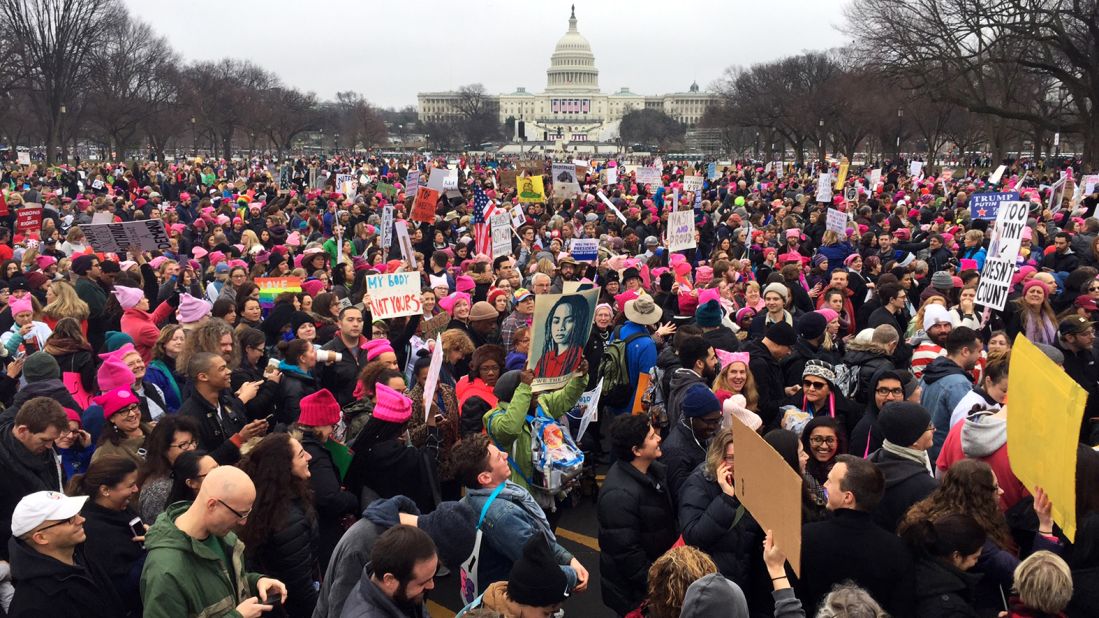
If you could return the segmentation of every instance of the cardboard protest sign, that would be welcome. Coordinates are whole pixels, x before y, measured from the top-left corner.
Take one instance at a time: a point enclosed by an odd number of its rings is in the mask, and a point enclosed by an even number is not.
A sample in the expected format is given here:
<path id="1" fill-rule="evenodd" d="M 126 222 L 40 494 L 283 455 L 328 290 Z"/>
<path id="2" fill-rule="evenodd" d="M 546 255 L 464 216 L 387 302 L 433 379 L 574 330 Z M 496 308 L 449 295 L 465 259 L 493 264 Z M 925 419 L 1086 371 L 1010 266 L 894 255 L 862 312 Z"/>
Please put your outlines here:
<path id="1" fill-rule="evenodd" d="M 545 202 L 546 199 L 542 176 L 517 177 L 516 186 L 520 203 L 538 203 Z"/>
<path id="2" fill-rule="evenodd" d="M 803 480 L 777 451 L 758 434 L 738 419 L 733 417 L 733 440 L 736 462 L 733 472 L 733 482 L 737 497 L 763 529 L 772 531 L 775 543 L 784 553 L 794 573 L 800 575 L 801 539 L 802 526 L 801 507 Z"/>
<path id="3" fill-rule="evenodd" d="M 514 186 L 519 173 L 515 170 L 502 170 L 499 172 L 497 188 L 501 189 L 505 187 L 510 187 Z"/>
<path id="4" fill-rule="evenodd" d="M 406 175 L 405 190 L 405 195 L 415 195 L 419 187 L 420 174 L 420 170 L 409 170 Z"/>
<path id="5" fill-rule="evenodd" d="M 978 219 L 996 219 L 1001 202 L 1020 201 L 1020 195 L 1016 192 L 993 192 L 991 193 L 975 193 L 969 198 L 968 203 L 971 218 Z"/>
<path id="6" fill-rule="evenodd" d="M 301 293 L 301 279 L 297 277 L 261 277 L 254 280 L 259 289 L 260 295 L 260 305 L 265 309 L 273 307 L 277 296 L 283 293 Z"/>
<path id="7" fill-rule="evenodd" d="M 693 211 L 681 211 L 670 212 L 668 219 L 668 250 L 671 252 L 694 248 L 696 247 L 695 236 L 694 215 Z"/>
<path id="8" fill-rule="evenodd" d="M 683 181 L 684 191 L 693 192 L 697 195 L 702 191 L 704 179 L 701 175 L 692 175 L 688 176 L 684 176 Z"/>
<path id="9" fill-rule="evenodd" d="M 511 223 L 514 228 L 518 228 L 526 223 L 526 218 L 521 206 L 516 204 L 510 211 Z"/>
<path id="10" fill-rule="evenodd" d="M 637 183 L 641 185 L 661 185 L 661 177 L 660 170 L 656 167 L 647 167 L 639 167 L 636 174 Z"/>
<path id="11" fill-rule="evenodd" d="M 641 414 L 645 413 L 645 408 L 643 399 L 644 395 L 651 383 L 651 374 L 642 371 L 638 376 L 637 390 L 630 408 L 633 415 Z"/>
<path id="12" fill-rule="evenodd" d="M 381 234 L 380 241 L 381 245 L 384 249 L 388 249 L 392 245 L 394 217 L 394 207 L 391 205 L 386 205 L 382 211 L 381 224 Z"/>
<path id="13" fill-rule="evenodd" d="M 594 238 L 586 238 L 584 239 L 573 239 L 571 247 L 571 254 L 574 259 L 578 261 L 583 261 L 594 262 L 597 257 L 599 240 Z"/>
<path id="14" fill-rule="evenodd" d="M 592 389 L 583 393 L 578 400 L 572 411 L 568 414 L 572 417 L 580 419 L 580 423 L 575 440 L 578 444 L 585 434 L 590 423 L 598 420 L 598 406 L 604 380 L 600 379 L 596 386 Z M 568 427 L 568 423 L 564 423 L 564 427 Z"/>
<path id="15" fill-rule="evenodd" d="M 164 250 L 172 247 L 162 219 L 150 219 L 119 223 L 97 224 L 83 224 L 79 226 L 84 233 L 90 245 L 98 251 L 113 253 L 122 253 L 132 246 L 137 246 L 144 250 Z"/>
<path id="16" fill-rule="evenodd" d="M 828 173 L 821 173 L 818 179 L 815 200 L 818 202 L 831 202 L 832 198 L 832 194 L 831 175 Z"/>
<path id="17" fill-rule="evenodd" d="M 431 409 L 438 383 L 439 375 L 443 359 L 443 346 L 441 340 L 441 334 L 437 334 L 431 358 L 428 375 L 424 387 L 424 396 L 423 405 L 425 412 L 425 424 L 431 413 Z"/>
<path id="18" fill-rule="evenodd" d="M 1053 518 L 1070 541 L 1075 541 L 1076 526 L 1076 464 L 1080 429 L 1088 393 L 1023 335 L 1019 334 L 1013 343 L 1009 379 L 1010 401 L 1007 405 L 1007 447 L 1012 471 L 1029 491 L 1040 486 L 1051 499 Z"/>
<path id="19" fill-rule="evenodd" d="M 580 193 L 580 188 L 577 179 L 576 170 L 575 166 L 569 163 L 554 163 L 552 166 L 553 192 L 555 197 L 562 199 L 574 197 Z"/>
<path id="20" fill-rule="evenodd" d="M 833 231 L 842 236 L 846 235 L 848 219 L 847 215 L 843 212 L 833 208 L 828 208 L 826 218 L 826 230 Z"/>
<path id="21" fill-rule="evenodd" d="M 373 319 L 385 319 L 410 315 L 417 315 L 422 313 L 422 307 L 419 274 L 414 272 L 402 272 L 379 275 L 370 275 L 365 278 L 370 301 L 371 311 Z"/>
<path id="22" fill-rule="evenodd" d="M 395 222 L 394 229 L 403 259 L 407 260 L 410 267 L 414 269 L 417 268 L 417 261 L 415 257 L 415 252 L 410 237 L 406 221 L 400 220 Z"/>
<path id="23" fill-rule="evenodd" d="M 584 358 L 584 351 L 593 323 L 599 291 L 592 289 L 572 294 L 548 294 L 536 295 L 527 368 L 533 371 L 535 377 L 531 386 L 533 392 L 553 390 L 563 387 L 579 368 Z"/>
<path id="24" fill-rule="evenodd" d="M 617 184 L 618 180 L 618 167 L 609 167 L 604 170 L 605 176 L 605 180 L 604 185 L 613 185 Z"/>
<path id="25" fill-rule="evenodd" d="M 421 187 L 417 192 L 412 208 L 411 215 L 412 220 L 430 224 L 435 222 L 437 204 L 440 198 L 440 191 L 425 187 Z"/>
<path id="26" fill-rule="evenodd" d="M 41 231 L 42 224 L 43 210 L 42 205 L 27 203 L 16 211 L 16 233 L 20 234 L 37 233 Z"/>
<path id="27" fill-rule="evenodd" d="M 493 259 L 511 254 L 512 244 L 511 239 L 512 235 L 511 220 L 510 215 L 505 212 L 500 212 L 490 217 Z"/>
<path id="28" fill-rule="evenodd" d="M 602 191 L 596 192 L 601 201 L 603 201 L 606 206 L 613 211 L 616 216 L 621 220 L 623 224 L 627 224 L 627 219 L 624 215 Z"/>
<path id="29" fill-rule="evenodd" d="M 998 184 L 1003 174 L 1006 170 L 1007 166 L 1005 165 L 1000 165 L 989 177 L 988 182 L 991 184 Z"/>

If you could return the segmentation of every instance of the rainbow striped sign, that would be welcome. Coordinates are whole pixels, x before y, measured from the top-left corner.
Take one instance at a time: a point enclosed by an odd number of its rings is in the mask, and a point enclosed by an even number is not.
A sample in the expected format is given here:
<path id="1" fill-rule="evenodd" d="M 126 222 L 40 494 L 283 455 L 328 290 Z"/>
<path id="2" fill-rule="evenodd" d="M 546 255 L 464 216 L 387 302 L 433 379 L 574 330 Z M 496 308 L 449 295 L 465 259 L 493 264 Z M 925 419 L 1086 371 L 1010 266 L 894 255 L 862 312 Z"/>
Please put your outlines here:
<path id="1" fill-rule="evenodd" d="M 274 306 L 275 300 L 278 295 L 286 292 L 299 293 L 302 291 L 301 284 L 301 278 L 297 277 L 268 277 L 264 278 L 257 278 L 254 280 L 260 291 L 260 303 L 262 308 L 269 309 Z"/>

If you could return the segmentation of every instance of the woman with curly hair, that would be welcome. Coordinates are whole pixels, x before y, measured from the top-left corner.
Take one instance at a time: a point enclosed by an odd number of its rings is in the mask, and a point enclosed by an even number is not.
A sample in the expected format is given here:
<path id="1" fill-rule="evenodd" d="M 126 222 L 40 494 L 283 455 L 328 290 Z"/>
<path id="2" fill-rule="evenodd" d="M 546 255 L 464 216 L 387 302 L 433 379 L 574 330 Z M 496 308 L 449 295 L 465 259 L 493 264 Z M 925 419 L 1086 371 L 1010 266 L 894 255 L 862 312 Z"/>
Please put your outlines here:
<path id="1" fill-rule="evenodd" d="M 706 553 L 689 545 L 672 548 L 653 563 L 648 572 L 648 593 L 640 608 L 628 614 L 626 618 L 679 618 L 687 591 L 691 584 L 704 576 L 718 572 L 716 564 Z"/>
<path id="2" fill-rule="evenodd" d="M 318 542 L 317 518 L 309 480 L 311 475 L 309 465 L 311 457 L 298 440 L 285 433 L 274 433 L 265 437 L 245 454 L 239 466 L 255 483 L 256 497 L 249 515 L 239 534 L 246 547 L 245 557 L 250 570 L 257 570 L 283 582 L 287 587 L 286 611 L 289 616 L 310 616 L 318 600 L 314 574 L 318 568 L 315 548 Z"/>
<path id="3" fill-rule="evenodd" d="M 992 468 L 983 461 L 964 459 L 951 466 L 940 479 L 940 485 L 927 497 L 910 508 L 898 526 L 898 533 L 903 537 L 908 529 L 920 522 L 937 520 L 943 516 L 960 513 L 971 515 L 988 536 L 973 572 L 984 576 L 978 586 L 976 606 L 979 611 L 996 607 L 1002 608 L 1000 589 L 1010 590 L 1013 580 L 1013 572 L 1020 561 L 1017 547 L 999 504 L 1003 491 Z M 1032 550 L 1049 550 L 1059 555 L 1064 553 L 1062 542 L 1053 535 L 1052 505 L 1044 490 L 1035 487 L 1033 507 L 1039 522 Z"/>

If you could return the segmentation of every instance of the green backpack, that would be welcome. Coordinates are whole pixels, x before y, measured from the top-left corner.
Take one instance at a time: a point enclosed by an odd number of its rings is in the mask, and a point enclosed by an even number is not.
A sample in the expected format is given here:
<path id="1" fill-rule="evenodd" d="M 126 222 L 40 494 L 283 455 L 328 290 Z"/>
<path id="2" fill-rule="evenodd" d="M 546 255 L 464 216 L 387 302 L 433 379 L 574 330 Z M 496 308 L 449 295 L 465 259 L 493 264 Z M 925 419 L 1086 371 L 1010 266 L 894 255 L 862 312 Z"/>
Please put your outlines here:
<path id="1" fill-rule="evenodd" d="M 634 394 L 631 389 L 627 358 L 628 346 L 637 339 L 648 334 L 643 331 L 631 335 L 624 340 L 620 339 L 620 326 L 614 332 L 615 340 L 605 348 L 599 367 L 599 374 L 603 380 L 603 390 L 601 396 L 601 402 L 605 402 L 606 406 L 613 408 L 621 408 L 631 403 Z"/>

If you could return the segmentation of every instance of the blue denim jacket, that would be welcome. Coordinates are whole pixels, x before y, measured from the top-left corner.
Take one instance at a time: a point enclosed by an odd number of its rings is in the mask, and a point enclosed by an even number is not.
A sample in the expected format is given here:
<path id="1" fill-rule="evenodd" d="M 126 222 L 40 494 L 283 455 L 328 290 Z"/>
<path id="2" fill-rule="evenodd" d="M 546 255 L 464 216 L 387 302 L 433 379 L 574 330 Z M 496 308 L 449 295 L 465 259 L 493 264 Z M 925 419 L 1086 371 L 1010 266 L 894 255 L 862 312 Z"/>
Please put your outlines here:
<path id="1" fill-rule="evenodd" d="M 519 559 L 528 540 L 533 534 L 543 534 L 548 541 L 558 563 L 567 576 L 570 591 L 576 584 L 577 578 L 575 570 L 568 566 L 574 556 L 557 542 L 543 511 L 528 491 L 515 483 L 507 480 L 506 485 L 489 507 L 482 526 L 483 535 L 479 558 L 477 595 L 483 593 L 489 584 L 499 581 L 506 581 L 513 563 Z M 468 490 L 464 500 L 479 516 L 484 505 L 494 488 Z"/>

